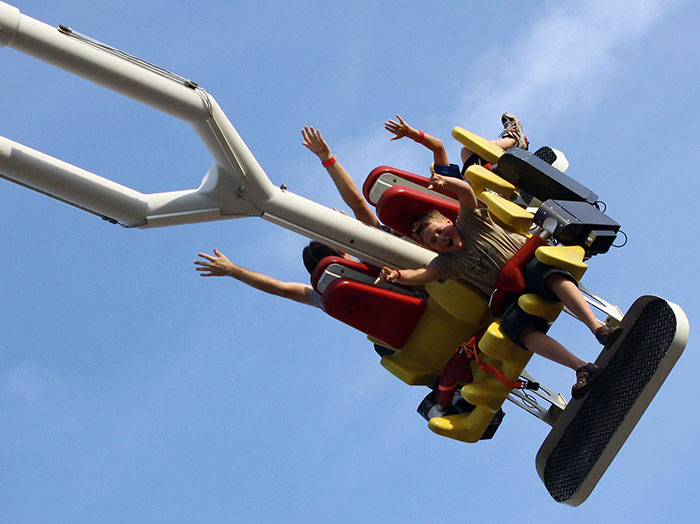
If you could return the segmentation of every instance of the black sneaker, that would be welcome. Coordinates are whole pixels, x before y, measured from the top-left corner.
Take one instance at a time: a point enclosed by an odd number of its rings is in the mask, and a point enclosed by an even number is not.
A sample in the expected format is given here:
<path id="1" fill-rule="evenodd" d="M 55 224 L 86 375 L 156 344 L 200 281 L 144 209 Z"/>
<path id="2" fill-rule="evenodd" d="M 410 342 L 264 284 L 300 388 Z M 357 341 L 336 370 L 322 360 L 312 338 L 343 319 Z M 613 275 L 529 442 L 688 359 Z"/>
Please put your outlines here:
<path id="1" fill-rule="evenodd" d="M 587 394 L 601 371 L 599 367 L 592 363 L 589 363 L 576 370 L 577 382 L 572 387 L 571 395 L 573 399 L 579 399 Z"/>
<path id="2" fill-rule="evenodd" d="M 604 325 L 596 330 L 595 335 L 596 339 L 606 348 L 611 347 L 619 337 L 622 332 L 622 328 L 619 326 L 612 327 Z"/>

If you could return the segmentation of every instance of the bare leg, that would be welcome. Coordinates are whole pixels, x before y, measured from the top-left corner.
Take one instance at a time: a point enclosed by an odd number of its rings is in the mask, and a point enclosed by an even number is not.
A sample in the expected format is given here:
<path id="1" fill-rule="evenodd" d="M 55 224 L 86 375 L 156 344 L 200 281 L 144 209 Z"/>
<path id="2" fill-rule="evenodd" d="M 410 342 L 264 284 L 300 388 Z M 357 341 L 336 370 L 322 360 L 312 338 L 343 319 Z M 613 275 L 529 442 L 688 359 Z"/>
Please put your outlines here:
<path id="1" fill-rule="evenodd" d="M 510 137 L 506 137 L 492 140 L 490 141 L 504 150 L 514 147 L 516 143 L 516 140 Z M 461 150 L 461 158 L 463 165 L 474 153 L 465 146 L 463 146 Z"/>
<path id="2" fill-rule="evenodd" d="M 463 165 L 469 157 L 474 154 L 473 152 L 466 147 L 463 146 L 461 150 L 461 158 Z"/>
<path id="3" fill-rule="evenodd" d="M 593 334 L 602 324 L 595 316 L 592 310 L 581 293 L 576 284 L 561 274 L 556 273 L 549 276 L 545 283 L 547 286 L 572 313 L 587 326 Z"/>
<path id="4" fill-rule="evenodd" d="M 502 149 L 506 150 L 511 148 L 515 146 L 517 142 L 514 138 L 508 137 L 503 137 L 505 138 L 501 138 L 492 140 L 493 143 L 498 146 Z"/>
<path id="5" fill-rule="evenodd" d="M 575 370 L 587 364 L 582 360 L 573 354 L 557 341 L 546 334 L 536 330 L 532 327 L 528 327 L 523 330 L 520 335 L 520 340 L 523 345 L 533 352 L 550 360 Z"/>

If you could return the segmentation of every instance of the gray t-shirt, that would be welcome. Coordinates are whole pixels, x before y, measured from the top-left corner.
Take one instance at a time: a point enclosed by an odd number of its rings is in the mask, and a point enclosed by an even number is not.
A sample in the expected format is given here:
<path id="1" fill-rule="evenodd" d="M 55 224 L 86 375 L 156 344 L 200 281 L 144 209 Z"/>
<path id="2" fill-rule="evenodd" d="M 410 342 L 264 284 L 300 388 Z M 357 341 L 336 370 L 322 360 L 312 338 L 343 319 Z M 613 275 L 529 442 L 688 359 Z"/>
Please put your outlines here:
<path id="1" fill-rule="evenodd" d="M 491 294 L 501 270 L 507 261 L 524 245 L 526 238 L 519 234 L 506 231 L 493 221 L 486 208 L 461 208 L 455 226 L 464 238 L 466 248 L 462 251 L 441 253 L 429 263 L 428 267 L 437 270 L 444 278 L 463 279 L 471 283 L 487 295 Z"/>

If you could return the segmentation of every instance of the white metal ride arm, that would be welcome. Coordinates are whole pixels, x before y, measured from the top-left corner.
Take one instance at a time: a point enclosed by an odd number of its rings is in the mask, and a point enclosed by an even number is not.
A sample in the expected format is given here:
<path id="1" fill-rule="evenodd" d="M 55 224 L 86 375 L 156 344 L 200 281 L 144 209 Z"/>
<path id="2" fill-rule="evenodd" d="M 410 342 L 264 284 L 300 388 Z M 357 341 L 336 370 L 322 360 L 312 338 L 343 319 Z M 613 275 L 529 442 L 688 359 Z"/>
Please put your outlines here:
<path id="1" fill-rule="evenodd" d="M 197 189 L 150 194 L 144 194 L 0 136 L 0 177 L 48 195 L 127 227 L 146 228 L 251 216 L 257 216 L 375 263 L 401 267 L 417 267 L 429 261 L 436 255 L 411 243 L 360 223 L 325 207 L 274 186 L 213 97 L 194 83 L 125 53 L 85 37 L 64 26 L 52 27 L 22 14 L 17 8 L 0 1 L 0 46 L 7 46 L 87 79 L 187 122 L 193 127 L 215 160 Z"/>

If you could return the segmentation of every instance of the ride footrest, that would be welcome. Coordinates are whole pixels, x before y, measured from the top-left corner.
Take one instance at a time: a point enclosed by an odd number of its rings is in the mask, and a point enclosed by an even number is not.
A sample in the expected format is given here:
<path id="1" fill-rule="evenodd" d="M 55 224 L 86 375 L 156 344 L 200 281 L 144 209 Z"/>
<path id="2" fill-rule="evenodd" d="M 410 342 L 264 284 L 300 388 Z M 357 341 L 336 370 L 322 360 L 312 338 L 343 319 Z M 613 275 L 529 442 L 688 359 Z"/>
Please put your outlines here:
<path id="1" fill-rule="evenodd" d="M 576 506 L 585 501 L 631 432 L 680 356 L 687 341 L 689 329 L 687 317 L 679 307 L 658 297 L 646 296 L 636 300 L 622 321 L 623 333 L 613 346 L 603 350 L 596 362 L 603 370 L 588 395 L 578 400 L 572 400 L 559 418 L 537 454 L 536 465 L 538 473 L 550 494 L 556 501 Z"/>

